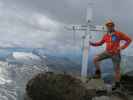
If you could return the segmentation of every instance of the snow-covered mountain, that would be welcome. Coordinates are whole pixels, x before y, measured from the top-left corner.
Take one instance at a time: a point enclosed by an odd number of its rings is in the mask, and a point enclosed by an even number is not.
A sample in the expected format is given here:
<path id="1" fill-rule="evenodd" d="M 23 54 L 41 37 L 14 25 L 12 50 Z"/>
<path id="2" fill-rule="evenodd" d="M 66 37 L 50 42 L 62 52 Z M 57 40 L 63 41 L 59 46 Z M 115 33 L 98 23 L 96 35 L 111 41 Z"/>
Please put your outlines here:
<path id="1" fill-rule="evenodd" d="M 10 69 L 7 62 L 0 61 L 0 100 L 17 100 L 16 97 L 17 99 L 17 95 L 16 91 L 17 93 L 16 88 L 16 82 L 12 80 L 12 78 L 10 76 L 9 69 Z"/>
<path id="2" fill-rule="evenodd" d="M 37 65 L 39 66 L 34 65 L 20 64 L 22 65 L 18 64 L 10 64 L 7 62 L 0 61 L 0 100 L 23 100 L 25 91 L 25 86 L 28 80 L 29 80 L 35 75 L 41 72 L 45 72 L 47 68 L 47 66 L 43 65 L 44 66 Z"/>
<path id="3" fill-rule="evenodd" d="M 31 52 L 24 52 L 20 51 L 22 52 L 13 52 L 8 55 L 4 61 L 0 61 L 0 100 L 23 100 L 25 91 L 25 85 L 29 79 L 30 79 L 35 75 L 38 73 L 47 71 L 48 69 L 44 60 L 43 58 L 43 63 L 41 58 L 35 54 L 34 54 Z"/>
<path id="4" fill-rule="evenodd" d="M 36 65 L 41 64 L 42 61 L 40 57 L 30 52 L 14 52 L 12 53 L 8 56 L 6 60 L 8 63 L 13 63 L 11 64 L 15 63 L 19 64 L 17 63 L 22 64 Z"/>

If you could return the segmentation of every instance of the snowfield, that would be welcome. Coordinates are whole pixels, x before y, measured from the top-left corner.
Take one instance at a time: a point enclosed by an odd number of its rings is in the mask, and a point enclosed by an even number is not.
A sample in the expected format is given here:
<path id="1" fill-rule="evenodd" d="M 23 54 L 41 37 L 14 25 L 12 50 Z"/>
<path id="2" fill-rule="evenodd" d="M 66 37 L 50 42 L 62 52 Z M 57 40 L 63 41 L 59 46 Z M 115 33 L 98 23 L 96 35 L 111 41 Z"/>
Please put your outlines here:
<path id="1" fill-rule="evenodd" d="M 12 54 L 15 59 L 18 60 L 41 60 L 38 56 L 32 53 L 22 52 L 13 52 L 13 54 Z"/>
<path id="2" fill-rule="evenodd" d="M 6 60 L 7 60 L 7 62 L 12 63 L 16 64 L 14 63 L 21 64 L 34 65 L 38 65 L 42 63 L 42 59 L 38 56 L 34 54 L 31 52 L 13 52 L 11 55 L 10 54 Z"/>

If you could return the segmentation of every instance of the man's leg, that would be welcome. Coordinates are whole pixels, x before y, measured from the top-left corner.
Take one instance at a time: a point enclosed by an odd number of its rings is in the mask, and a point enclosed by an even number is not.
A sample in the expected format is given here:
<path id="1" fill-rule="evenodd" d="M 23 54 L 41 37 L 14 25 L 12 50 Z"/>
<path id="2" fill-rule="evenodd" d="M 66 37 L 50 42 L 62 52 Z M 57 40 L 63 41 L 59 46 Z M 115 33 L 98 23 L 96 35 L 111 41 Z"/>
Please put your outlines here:
<path id="1" fill-rule="evenodd" d="M 96 69 L 95 76 L 97 78 L 101 78 L 101 73 L 100 66 L 99 62 L 102 60 L 103 60 L 111 57 L 109 55 L 106 51 L 102 53 L 95 56 L 93 61 L 95 65 Z"/>
<path id="2" fill-rule="evenodd" d="M 93 62 L 94 62 L 96 69 L 95 74 L 95 78 L 101 78 L 101 73 L 99 61 L 100 61 L 99 58 L 100 60 L 100 56 L 98 55 L 96 55 Z"/>
<path id="3" fill-rule="evenodd" d="M 116 88 L 120 88 L 120 84 L 121 76 L 120 69 L 121 55 L 119 54 L 112 56 L 112 60 L 114 65 L 115 73 L 115 85 L 113 89 L 115 90 Z"/>
<path id="4" fill-rule="evenodd" d="M 118 82 L 120 81 L 121 77 L 120 68 L 120 64 L 118 64 L 114 67 L 116 67 L 115 70 L 115 81 Z"/>

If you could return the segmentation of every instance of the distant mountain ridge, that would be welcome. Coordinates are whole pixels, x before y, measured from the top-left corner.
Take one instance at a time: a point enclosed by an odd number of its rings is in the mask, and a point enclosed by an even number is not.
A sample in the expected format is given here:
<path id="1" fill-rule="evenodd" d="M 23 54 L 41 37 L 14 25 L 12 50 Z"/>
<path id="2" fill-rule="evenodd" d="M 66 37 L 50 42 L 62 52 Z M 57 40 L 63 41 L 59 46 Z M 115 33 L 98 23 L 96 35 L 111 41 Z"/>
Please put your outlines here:
<path id="1" fill-rule="evenodd" d="M 59 51 L 58 53 L 50 51 L 44 48 L 35 48 L 37 49 L 31 48 L 6 48 L 8 49 L 4 49 L 0 50 L 0 60 L 6 60 L 8 56 L 14 52 L 25 52 L 32 53 L 37 56 L 41 59 L 41 63 L 46 60 L 47 65 L 52 69 L 55 71 L 55 70 L 58 71 L 78 73 L 80 73 L 81 68 L 81 64 L 82 56 L 80 51 L 79 54 L 72 55 L 72 51 L 71 53 L 61 54 Z M 124 55 L 122 57 L 122 62 L 121 67 L 122 65 L 122 70 L 124 70 L 125 72 L 129 72 L 133 70 L 133 66 L 132 68 L 133 62 L 133 58 L 132 56 L 128 56 Z M 101 66 L 102 68 L 103 73 L 105 74 L 109 72 L 110 74 L 113 70 L 113 67 L 110 61 L 104 61 Z M 91 70 L 89 69 L 90 67 L 93 72 L 95 69 L 92 59 L 93 55 L 92 54 L 90 59 L 89 57 L 88 64 L 88 68 L 89 66 L 88 70 Z M 18 63 L 17 61 L 13 63 Z M 111 66 L 108 66 L 109 65 Z"/>

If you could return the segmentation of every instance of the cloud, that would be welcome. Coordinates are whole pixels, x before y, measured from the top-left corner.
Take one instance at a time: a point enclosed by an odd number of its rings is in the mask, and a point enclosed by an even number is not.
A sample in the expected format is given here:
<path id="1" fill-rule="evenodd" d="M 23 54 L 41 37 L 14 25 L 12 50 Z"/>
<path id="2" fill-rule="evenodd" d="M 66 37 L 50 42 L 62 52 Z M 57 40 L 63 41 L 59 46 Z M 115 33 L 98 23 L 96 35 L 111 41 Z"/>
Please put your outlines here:
<path id="1" fill-rule="evenodd" d="M 81 48 L 81 37 L 83 32 L 76 32 L 76 38 L 73 37 L 73 32 L 65 30 L 64 29 L 63 25 L 76 24 L 81 24 L 85 23 L 86 11 L 87 6 L 88 4 L 88 0 L 53 0 L 0 0 L 0 34 L 2 38 L 0 38 L 0 47 L 24 47 L 45 48 L 52 49 L 57 52 L 60 50 L 61 52 L 72 50 L 75 48 Z M 133 22 L 131 21 L 133 16 L 132 11 L 132 6 L 133 2 L 130 0 L 123 1 L 117 0 L 118 1 L 110 0 L 95 0 L 93 5 L 94 11 L 94 23 L 97 24 L 103 24 L 106 19 L 111 18 L 115 21 L 120 30 L 130 34 L 130 36 L 133 36 L 132 31 Z M 101 34 L 100 36 L 96 34 L 97 35 L 92 35 L 95 37 L 99 37 L 96 39 L 101 39 Z"/>
<path id="2" fill-rule="evenodd" d="M 17 11 L 13 9 L 10 9 L 3 7 L 0 10 L 1 10 L 0 17 L 0 36 L 1 34 L 2 38 L 0 38 L 0 47 L 45 47 L 47 44 L 48 43 L 59 34 L 61 23 L 58 22 L 50 18 L 43 14 L 36 12 L 25 12 Z"/>
<path id="3" fill-rule="evenodd" d="M 0 14 L 0 36 L 1 34 L 2 38 L 0 38 L 0 47 L 2 48 L 15 47 L 34 48 L 46 48 L 53 51 L 54 52 L 58 52 L 62 53 L 70 51 L 74 50 L 72 49 L 74 48 L 78 48 L 74 46 L 81 44 L 80 43 L 80 39 L 77 42 L 73 40 L 73 32 L 65 30 L 64 27 L 65 24 L 58 21 L 54 19 L 43 13 L 41 13 L 34 11 L 25 11 L 21 9 L 16 9 L 16 7 L 10 7 L 6 8 L 6 6 L 2 6 Z M 76 45 L 73 44 L 73 42 L 76 42 Z M 79 35 L 77 38 L 80 38 Z M 79 49 L 79 46 L 78 47 Z"/>

